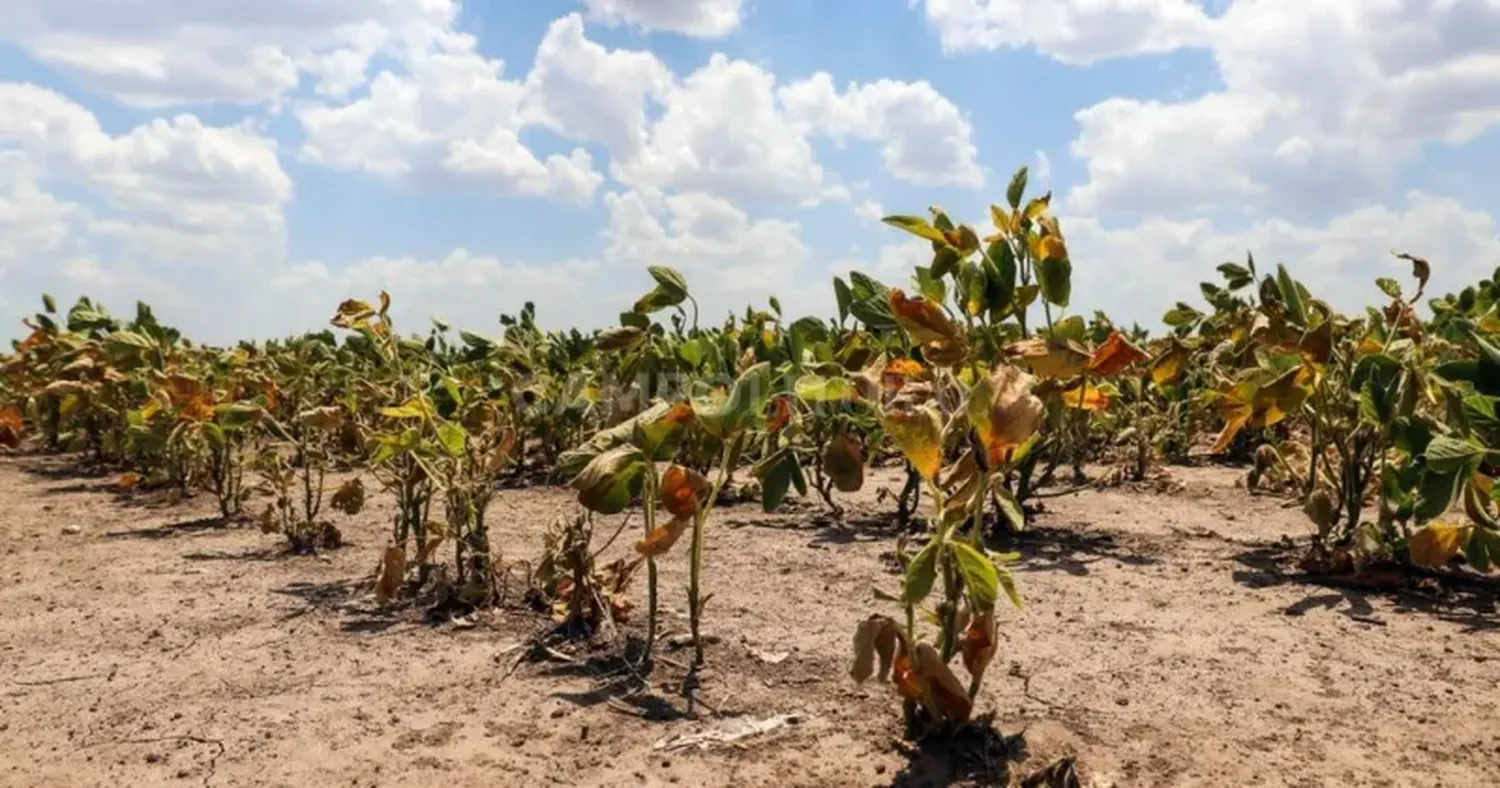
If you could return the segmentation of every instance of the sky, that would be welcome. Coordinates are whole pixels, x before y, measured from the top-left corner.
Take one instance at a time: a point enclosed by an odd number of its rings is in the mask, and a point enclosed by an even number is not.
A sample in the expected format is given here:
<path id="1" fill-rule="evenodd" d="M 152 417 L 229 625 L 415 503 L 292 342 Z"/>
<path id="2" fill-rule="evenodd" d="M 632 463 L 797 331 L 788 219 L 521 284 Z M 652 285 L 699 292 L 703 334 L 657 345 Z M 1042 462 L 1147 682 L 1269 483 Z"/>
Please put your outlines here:
<path id="1" fill-rule="evenodd" d="M 66 303 L 85 293 L 127 316 L 141 298 L 164 320 L 207 342 L 280 336 L 323 327 L 339 300 L 391 292 L 398 329 L 423 332 L 434 317 L 473 331 L 499 333 L 498 316 L 533 300 L 545 327 L 605 327 L 652 285 L 646 265 L 671 265 L 684 273 L 708 321 L 776 296 L 790 315 L 833 313 L 832 276 L 856 269 L 901 286 L 930 253 L 879 218 L 939 205 L 983 230 L 1014 169 L 1029 166 L 1033 191 L 1051 190 L 1074 265 L 1073 311 L 1156 327 L 1174 300 L 1200 301 L 1197 285 L 1224 261 L 1284 262 L 1315 294 L 1348 311 L 1379 299 L 1376 276 L 1410 277 L 1392 250 L 1430 258 L 1436 290 L 1456 290 L 1500 266 L 1500 0 L 257 0 L 7 0 L 0 21 L 0 334 L 16 337 L 46 291 Z"/>

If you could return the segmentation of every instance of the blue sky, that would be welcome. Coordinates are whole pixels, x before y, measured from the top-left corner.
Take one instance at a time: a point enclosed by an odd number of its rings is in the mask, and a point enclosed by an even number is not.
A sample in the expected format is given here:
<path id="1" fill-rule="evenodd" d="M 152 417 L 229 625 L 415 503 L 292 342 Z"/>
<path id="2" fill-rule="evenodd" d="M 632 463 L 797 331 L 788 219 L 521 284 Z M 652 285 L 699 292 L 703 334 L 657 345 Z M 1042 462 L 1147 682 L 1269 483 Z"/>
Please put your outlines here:
<path id="1" fill-rule="evenodd" d="M 829 310 L 831 274 L 857 267 L 901 285 L 923 250 L 874 220 L 880 213 L 919 213 L 934 203 L 980 225 L 1015 166 L 1031 165 L 1035 187 L 1052 189 L 1078 273 L 1074 309 L 1151 323 L 1225 259 L 1285 260 L 1315 291 L 1347 309 L 1377 298 L 1372 279 L 1401 273 L 1388 251 L 1401 248 L 1433 258 L 1438 286 L 1454 289 L 1500 265 L 1495 197 L 1484 176 L 1500 162 L 1500 0 L 1238 0 L 1205 4 L 1191 0 L 469 0 L 267 0 L 251 8 L 232 0 L 141 0 L 116 17 L 102 0 L 19 0 L 0 28 L 0 321 L 13 337 L 43 289 L 67 300 L 86 292 L 124 312 L 143 297 L 166 319 L 212 341 L 317 328 L 340 299 L 389 288 L 409 329 L 436 315 L 476 330 L 494 329 L 497 315 L 534 299 L 546 324 L 605 326 L 647 286 L 646 264 L 679 266 L 713 315 L 776 295 L 795 313 Z"/>

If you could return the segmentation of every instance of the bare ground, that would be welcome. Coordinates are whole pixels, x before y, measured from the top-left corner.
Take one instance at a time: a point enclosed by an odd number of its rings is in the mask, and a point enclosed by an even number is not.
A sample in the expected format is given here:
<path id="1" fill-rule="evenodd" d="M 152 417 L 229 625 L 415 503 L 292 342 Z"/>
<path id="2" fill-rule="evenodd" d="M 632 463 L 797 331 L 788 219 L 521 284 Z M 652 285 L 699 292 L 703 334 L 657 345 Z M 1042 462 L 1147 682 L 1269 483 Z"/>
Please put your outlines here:
<path id="1" fill-rule="evenodd" d="M 1234 472 L 1209 468 L 1172 470 L 1182 485 L 1172 493 L 1088 492 L 1049 499 L 1021 550 L 1017 574 L 1028 608 L 1003 624 L 1006 639 L 976 708 L 992 710 L 1001 739 L 980 747 L 915 750 L 900 743 L 898 703 L 885 685 L 854 686 L 846 676 L 848 642 L 858 620 L 884 607 L 871 596 L 872 584 L 894 589 L 891 531 L 870 487 L 853 501 L 848 527 L 824 525 L 811 505 L 768 516 L 752 504 L 718 512 L 708 546 L 709 632 L 718 636 L 694 706 L 682 697 L 680 665 L 661 663 L 646 692 L 626 692 L 604 664 L 515 660 L 540 619 L 514 611 L 479 618 L 477 625 L 427 624 L 417 609 L 385 613 L 374 605 L 370 584 L 391 509 L 384 500 L 342 526 L 353 546 L 320 557 L 293 557 L 255 529 L 217 527 L 206 499 L 163 508 L 115 496 L 109 478 L 80 476 L 56 458 L 0 457 L 0 785 L 609 785 L 857 786 L 986 783 L 1074 755 L 1086 786 L 1495 786 L 1500 779 L 1500 623 L 1493 592 L 1478 589 L 1367 591 L 1306 583 L 1291 569 L 1306 522 L 1296 510 L 1233 487 Z M 544 525 L 571 504 L 565 491 L 535 488 L 502 492 L 490 518 L 506 558 L 534 558 Z M 779 730 L 704 750 L 657 745 L 747 715 L 756 719 L 786 712 L 797 721 Z M 666 558 L 662 584 L 671 630 L 683 631 L 684 555 Z M 635 526 L 609 552 L 628 550 Z"/>

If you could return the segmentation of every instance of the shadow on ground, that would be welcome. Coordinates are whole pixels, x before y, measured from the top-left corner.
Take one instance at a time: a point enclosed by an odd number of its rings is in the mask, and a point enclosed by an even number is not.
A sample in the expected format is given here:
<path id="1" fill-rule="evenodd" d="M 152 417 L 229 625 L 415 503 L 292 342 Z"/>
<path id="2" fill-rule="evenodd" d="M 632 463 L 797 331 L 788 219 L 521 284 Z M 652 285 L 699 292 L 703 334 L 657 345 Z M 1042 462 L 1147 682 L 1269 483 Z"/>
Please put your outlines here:
<path id="1" fill-rule="evenodd" d="M 1254 547 L 1233 557 L 1243 568 L 1231 573 L 1235 581 L 1250 588 L 1266 588 L 1293 584 L 1317 589 L 1283 611 L 1288 616 L 1300 616 L 1319 609 L 1337 612 L 1356 621 L 1379 626 L 1383 624 L 1382 613 L 1371 603 L 1372 599 L 1388 601 L 1391 613 L 1424 615 L 1463 626 L 1465 632 L 1500 631 L 1500 581 L 1462 572 L 1424 573 L 1404 572 L 1399 569 L 1376 569 L 1344 575 L 1306 573 L 1296 563 L 1307 548 L 1294 543 L 1281 542 Z"/>

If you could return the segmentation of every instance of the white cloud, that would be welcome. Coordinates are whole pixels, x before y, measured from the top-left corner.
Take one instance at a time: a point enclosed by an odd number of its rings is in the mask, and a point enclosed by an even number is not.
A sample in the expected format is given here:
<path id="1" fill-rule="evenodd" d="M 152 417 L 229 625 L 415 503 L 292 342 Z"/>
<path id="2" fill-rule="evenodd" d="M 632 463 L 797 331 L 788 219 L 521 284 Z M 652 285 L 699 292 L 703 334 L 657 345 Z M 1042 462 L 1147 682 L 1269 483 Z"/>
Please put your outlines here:
<path id="1" fill-rule="evenodd" d="M 425 332 L 432 317 L 463 328 L 495 332 L 499 313 L 516 313 L 528 299 L 537 302 L 539 321 L 552 326 L 600 325 L 600 315 L 612 315 L 619 310 L 618 297 L 595 286 L 600 269 L 597 263 L 583 259 L 538 264 L 505 261 L 459 248 L 440 258 L 392 257 L 369 258 L 334 267 L 318 260 L 289 265 L 270 281 L 267 295 L 301 317 L 300 325 L 316 326 L 327 320 L 340 299 L 348 297 L 370 298 L 383 289 L 393 297 L 392 315 L 401 331 Z"/>
<path id="2" fill-rule="evenodd" d="M 168 260 L 208 261 L 223 256 L 251 254 L 285 242 L 281 207 L 291 198 L 291 182 L 279 165 L 274 142 L 247 126 L 208 127 L 192 114 L 151 121 L 117 137 L 105 133 L 91 112 L 54 92 L 30 84 L 0 83 L 0 147 L 21 158 L 16 166 L 30 172 L 32 181 L 52 180 L 82 186 L 100 197 L 106 210 L 89 224 L 89 231 L 117 238 L 128 252 Z"/>
<path id="3" fill-rule="evenodd" d="M 667 92 L 663 114 L 651 128 L 647 144 L 638 157 L 615 162 L 614 175 L 627 185 L 652 190 L 672 189 L 682 192 L 704 191 L 740 198 L 817 202 L 831 195 L 823 172 L 804 133 L 789 120 L 775 99 L 775 75 L 753 64 L 714 54 L 708 63 Z"/>
<path id="4" fill-rule="evenodd" d="M 479 55 L 473 36 L 449 32 L 432 39 L 428 48 L 411 51 L 405 75 L 383 70 L 371 83 L 367 96 L 341 106 L 306 106 L 297 113 L 307 135 L 300 154 L 305 160 L 336 169 L 362 171 L 419 185 L 470 183 L 513 195 L 553 198 L 572 203 L 588 203 L 603 177 L 594 171 L 591 156 L 580 148 L 567 155 L 553 154 L 541 160 L 521 142 L 523 84 L 502 78 L 503 62 Z"/>
<path id="5" fill-rule="evenodd" d="M 526 111 L 536 121 L 571 139 L 604 143 L 614 156 L 629 159 L 637 155 L 646 142 L 647 99 L 664 97 L 673 86 L 673 73 L 655 55 L 644 51 L 609 50 L 585 37 L 583 21 L 575 13 L 552 22 L 538 47 L 535 62 L 525 82 Z"/>
<path id="6" fill-rule="evenodd" d="M 743 19 L 744 0 L 583 0 L 591 19 L 612 23 L 626 23 L 644 28 L 676 32 L 695 37 L 715 38 L 727 35 L 739 27 Z"/>
<path id="7" fill-rule="evenodd" d="M 0 27 L 0 39 L 12 41 L 30 56 L 93 89 L 129 104 L 150 107 L 213 101 L 252 103 L 272 101 L 298 86 L 300 70 L 321 77 L 323 91 L 337 93 L 359 83 L 370 57 L 379 49 L 445 26 L 457 9 L 454 0 L 258 0 L 252 4 L 236 0 L 8 0 Z"/>
<path id="8" fill-rule="evenodd" d="M 922 1 L 929 24 L 936 29 L 943 49 L 949 53 L 1034 46 L 1037 50 L 1068 64 L 1088 64 L 1109 58 L 1148 53 L 1161 53 L 1205 43 L 1211 22 L 1199 4 L 1188 0 L 912 0 L 913 5 Z"/>
<path id="9" fill-rule="evenodd" d="M 1396 172 L 1419 161 L 1425 143 L 1464 144 L 1500 122 L 1500 23 L 1500 0 L 1444 0 L 1428 3 L 1360 0 L 1243 0 L 1232 5 L 1213 25 L 1210 40 L 1224 88 L 1192 99 L 1167 102 L 1112 98 L 1076 114 L 1082 130 L 1071 150 L 1086 161 L 1089 180 L 1069 194 L 1070 208 L 1086 212 L 1131 211 L 1152 215 L 1240 205 L 1298 213 L 1311 208 L 1339 211 L 1353 207 L 1364 196 L 1389 184 Z"/>
<path id="10" fill-rule="evenodd" d="M 1048 155 L 1045 151 L 1039 150 L 1035 154 L 1035 163 L 1031 171 L 1032 182 L 1041 184 L 1050 183 L 1052 171 L 1052 167 L 1050 159 Z"/>
<path id="11" fill-rule="evenodd" d="M 1176 299 L 1201 304 L 1197 282 L 1219 280 L 1213 266 L 1226 261 L 1243 262 L 1247 251 L 1253 253 L 1263 273 L 1282 263 L 1317 296 L 1341 310 L 1356 311 L 1382 298 L 1372 281 L 1386 275 L 1410 283 L 1410 265 L 1393 258 L 1391 250 L 1406 251 L 1431 260 L 1434 272 L 1429 294 L 1453 291 L 1491 274 L 1500 260 L 1500 222 L 1490 213 L 1469 208 L 1454 199 L 1411 190 L 1402 206 L 1360 208 L 1335 217 L 1325 224 L 1314 225 L 1279 219 L 1264 220 L 1240 229 L 1225 229 L 1206 219 L 1179 221 L 1155 216 L 1128 227 L 1108 228 L 1092 217 L 1062 217 L 1074 269 L 1074 311 L 1105 307 L 1116 320 L 1157 327 L 1161 316 Z"/>
<path id="12" fill-rule="evenodd" d="M 862 85 L 852 82 L 842 94 L 835 89 L 831 75 L 821 72 L 808 79 L 780 88 L 779 97 L 790 119 L 799 126 L 840 139 L 847 137 L 881 143 L 884 162 L 888 171 L 899 179 L 921 185 L 950 185 L 975 187 L 983 184 L 985 178 L 977 162 L 972 126 L 958 108 L 925 81 L 910 83 L 887 80 Z"/>

